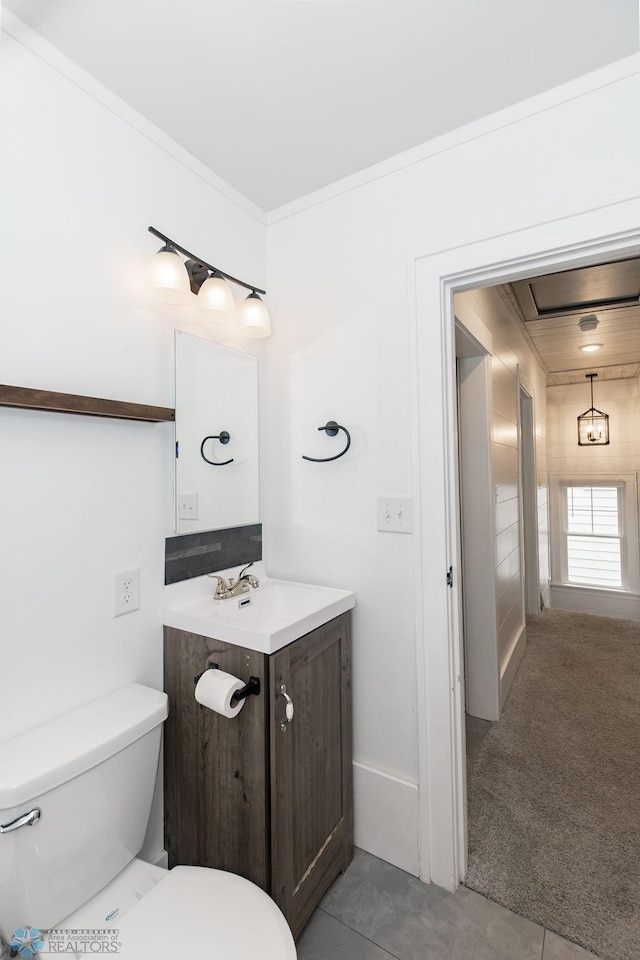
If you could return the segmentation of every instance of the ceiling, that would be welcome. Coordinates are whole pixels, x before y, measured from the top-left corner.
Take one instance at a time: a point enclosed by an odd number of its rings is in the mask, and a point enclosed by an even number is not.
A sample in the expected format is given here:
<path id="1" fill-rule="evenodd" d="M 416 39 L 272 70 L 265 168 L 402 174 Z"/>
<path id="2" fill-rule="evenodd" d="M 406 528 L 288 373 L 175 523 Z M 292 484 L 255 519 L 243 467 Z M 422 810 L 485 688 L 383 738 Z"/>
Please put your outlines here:
<path id="1" fill-rule="evenodd" d="M 534 350 L 547 373 L 547 384 L 562 384 L 584 382 L 586 372 L 596 372 L 600 379 L 616 379 L 640 376 L 640 258 L 631 258 L 610 263 L 585 267 L 538 277 L 503 285 L 499 289 L 517 315 Z M 582 330 L 578 324 L 584 317 L 595 317 L 598 325 L 592 330 Z M 586 353 L 579 348 L 588 344 L 601 344 L 598 352 Z"/>
<path id="2" fill-rule="evenodd" d="M 266 212 L 441 134 L 638 51 L 638 0 L 538 0 L 527 3 L 497 0 L 227 0 L 3 0 L 8 9 Z"/>

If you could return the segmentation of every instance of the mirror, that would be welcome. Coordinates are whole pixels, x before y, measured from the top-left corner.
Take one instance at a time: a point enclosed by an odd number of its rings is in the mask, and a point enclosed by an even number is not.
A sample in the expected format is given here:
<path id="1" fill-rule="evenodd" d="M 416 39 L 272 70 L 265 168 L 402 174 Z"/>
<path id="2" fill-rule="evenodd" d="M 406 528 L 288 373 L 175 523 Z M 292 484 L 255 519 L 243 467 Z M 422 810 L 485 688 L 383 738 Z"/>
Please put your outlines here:
<path id="1" fill-rule="evenodd" d="M 258 409 L 257 358 L 181 331 L 175 332 L 176 404 L 176 531 L 186 533 L 256 523 L 259 519 Z"/>

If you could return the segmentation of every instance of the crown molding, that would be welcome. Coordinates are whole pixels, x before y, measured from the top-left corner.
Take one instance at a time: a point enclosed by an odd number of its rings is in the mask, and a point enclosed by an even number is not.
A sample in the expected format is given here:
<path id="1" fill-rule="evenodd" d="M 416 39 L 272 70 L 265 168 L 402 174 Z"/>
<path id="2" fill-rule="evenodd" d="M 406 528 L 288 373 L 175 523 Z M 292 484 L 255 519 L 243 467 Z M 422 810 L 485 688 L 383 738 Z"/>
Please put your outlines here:
<path id="1" fill-rule="evenodd" d="M 351 175 L 269 212 L 266 219 L 268 226 L 279 222 L 304 211 L 346 194 L 354 190 L 478 139 L 574 100 L 579 99 L 601 89 L 640 74 L 640 54 L 633 54 L 604 67 L 472 122 Z"/>

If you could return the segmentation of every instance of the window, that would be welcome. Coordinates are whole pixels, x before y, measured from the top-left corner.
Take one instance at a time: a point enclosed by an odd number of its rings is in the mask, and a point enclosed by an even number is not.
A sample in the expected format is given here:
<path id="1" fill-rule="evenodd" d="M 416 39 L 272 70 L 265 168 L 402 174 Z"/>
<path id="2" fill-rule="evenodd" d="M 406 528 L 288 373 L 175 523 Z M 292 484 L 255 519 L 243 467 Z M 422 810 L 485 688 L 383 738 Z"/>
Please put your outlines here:
<path id="1" fill-rule="evenodd" d="M 552 504 L 553 508 L 552 553 L 553 581 L 557 584 L 603 590 L 638 592 L 638 553 L 635 493 L 636 489 L 635 475 L 624 475 L 619 478 L 554 478 Z"/>
<path id="2" fill-rule="evenodd" d="M 566 540 L 566 582 L 571 583 L 619 589 L 623 587 L 622 564 L 621 486 L 562 486 L 563 497 L 564 533 Z"/>

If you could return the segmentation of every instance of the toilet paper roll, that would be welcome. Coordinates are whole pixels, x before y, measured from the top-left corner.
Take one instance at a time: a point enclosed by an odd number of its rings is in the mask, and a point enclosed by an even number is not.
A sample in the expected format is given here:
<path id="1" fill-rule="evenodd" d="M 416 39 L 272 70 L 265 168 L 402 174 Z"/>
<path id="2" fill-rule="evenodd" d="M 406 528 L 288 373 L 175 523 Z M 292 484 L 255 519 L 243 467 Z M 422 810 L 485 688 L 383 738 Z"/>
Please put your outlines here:
<path id="1" fill-rule="evenodd" d="M 245 700 L 241 700 L 237 703 L 231 700 L 233 693 L 245 686 L 242 680 L 219 669 L 206 669 L 200 678 L 195 688 L 195 698 L 202 705 L 228 718 L 234 718 L 244 706 Z"/>

